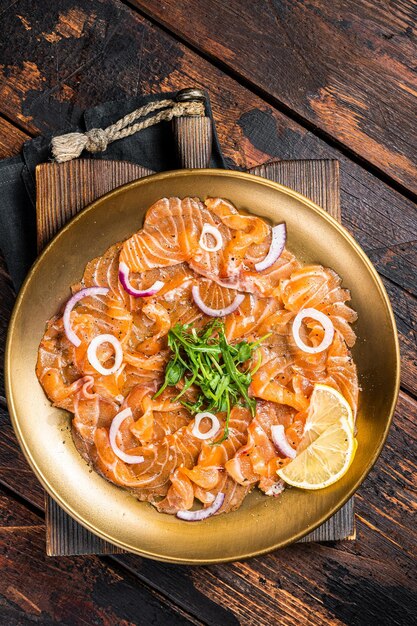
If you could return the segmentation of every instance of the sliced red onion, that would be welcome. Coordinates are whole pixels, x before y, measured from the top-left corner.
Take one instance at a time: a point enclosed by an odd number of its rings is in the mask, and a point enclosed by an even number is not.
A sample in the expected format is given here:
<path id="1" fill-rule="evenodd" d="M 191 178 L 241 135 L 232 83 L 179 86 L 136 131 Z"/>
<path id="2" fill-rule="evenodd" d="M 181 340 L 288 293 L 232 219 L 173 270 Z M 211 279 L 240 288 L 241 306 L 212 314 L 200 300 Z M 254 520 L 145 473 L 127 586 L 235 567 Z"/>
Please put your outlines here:
<path id="1" fill-rule="evenodd" d="M 193 436 L 201 440 L 205 440 L 214 437 L 220 428 L 220 424 L 219 420 L 216 415 L 209 412 L 203 412 L 196 415 L 192 431 Z M 208 418 L 211 420 L 212 424 L 211 428 L 207 432 L 203 433 L 200 430 L 200 423 L 204 418 Z"/>
<path id="2" fill-rule="evenodd" d="M 178 511 L 176 515 L 178 518 L 187 521 L 200 521 L 205 519 L 211 516 L 217 512 L 220 508 L 224 502 L 225 494 L 220 492 L 217 495 L 213 502 L 209 507 L 201 509 L 196 511 L 182 510 Z"/>
<path id="3" fill-rule="evenodd" d="M 233 302 L 229 306 L 222 309 L 214 309 L 209 307 L 205 304 L 201 298 L 198 285 L 192 286 L 192 293 L 194 300 L 196 304 L 202 312 L 209 316 L 214 317 L 222 317 L 227 315 L 235 311 L 240 305 L 245 298 L 245 294 L 237 294 Z"/>
<path id="4" fill-rule="evenodd" d="M 125 462 L 125 463 L 132 464 L 142 463 L 144 460 L 144 456 L 134 455 L 130 455 L 121 450 L 118 446 L 116 442 L 116 437 L 120 427 L 124 420 L 128 417 L 132 416 L 132 412 L 130 408 L 126 408 L 117 414 L 114 418 L 111 425 L 109 433 L 110 444 L 116 456 Z"/>
<path id="5" fill-rule="evenodd" d="M 320 353 L 328 348 L 332 343 L 334 335 L 334 327 L 330 319 L 323 313 L 313 308 L 301 309 L 294 319 L 292 329 L 294 340 L 299 349 L 307 353 L 312 354 Z M 302 320 L 307 317 L 316 320 L 323 326 L 324 332 L 324 336 L 322 341 L 317 347 L 309 346 L 303 342 L 299 333 Z"/>
<path id="6" fill-rule="evenodd" d="M 154 282 L 152 286 L 145 290 L 138 290 L 133 287 L 130 282 L 129 277 L 129 273 L 130 271 L 128 267 L 124 262 L 119 262 L 119 270 L 118 274 L 119 280 L 123 287 L 126 292 L 130 295 L 134 297 L 147 297 L 152 296 L 159 292 L 165 284 L 163 281 L 158 280 Z"/>
<path id="7" fill-rule="evenodd" d="M 256 271 L 260 272 L 268 268 L 279 258 L 282 253 L 285 246 L 286 240 L 286 223 L 282 223 L 272 228 L 272 238 L 270 247 L 268 252 L 266 256 L 263 260 L 259 262 L 254 265 Z"/>
<path id="8" fill-rule="evenodd" d="M 71 297 L 66 304 L 63 316 L 63 322 L 66 336 L 71 343 L 77 347 L 81 344 L 81 341 L 72 329 L 71 325 L 70 314 L 76 303 L 85 297 L 99 295 L 107 295 L 110 289 L 103 287 L 90 287 L 82 289 Z"/>
<path id="9" fill-rule="evenodd" d="M 87 357 L 91 365 L 101 374 L 105 376 L 115 373 L 121 366 L 123 359 L 123 350 L 119 341 L 112 334 L 103 334 L 94 338 L 90 343 L 87 350 Z M 97 356 L 97 347 L 106 342 L 110 343 L 114 347 L 115 353 L 115 357 L 113 366 L 109 368 L 105 368 L 100 362 Z"/>
<path id="10" fill-rule="evenodd" d="M 223 239 L 219 229 L 207 223 L 204 223 L 199 242 L 200 247 L 204 250 L 208 252 L 215 252 L 221 249 L 223 245 Z M 212 247 L 210 247 L 206 244 L 205 239 L 207 234 L 212 235 L 215 239 L 215 245 Z"/>
<path id="11" fill-rule="evenodd" d="M 273 425 L 271 428 L 271 436 L 274 444 L 278 451 L 284 456 L 292 459 L 296 457 L 296 451 L 289 443 L 285 434 L 285 430 L 283 424 Z"/>

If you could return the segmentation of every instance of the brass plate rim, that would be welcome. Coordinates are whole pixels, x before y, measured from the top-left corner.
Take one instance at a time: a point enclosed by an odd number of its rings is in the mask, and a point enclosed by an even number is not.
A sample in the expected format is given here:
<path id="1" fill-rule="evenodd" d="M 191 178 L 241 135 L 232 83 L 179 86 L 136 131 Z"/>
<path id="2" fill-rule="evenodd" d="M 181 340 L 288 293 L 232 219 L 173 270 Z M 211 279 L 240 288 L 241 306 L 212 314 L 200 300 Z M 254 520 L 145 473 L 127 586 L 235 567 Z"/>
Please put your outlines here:
<path id="1" fill-rule="evenodd" d="M 5 382 L 7 402 L 13 428 L 24 455 L 36 476 L 49 495 L 57 502 L 62 509 L 84 527 L 111 544 L 128 551 L 157 561 L 188 565 L 199 565 L 231 562 L 263 555 L 288 546 L 296 542 L 317 528 L 334 515 L 354 494 L 368 475 L 378 459 L 385 444 L 388 435 L 398 398 L 400 387 L 400 351 L 395 319 L 387 292 L 379 275 L 368 257 L 350 233 L 343 226 L 321 207 L 305 196 L 281 184 L 250 173 L 232 170 L 212 169 L 189 169 L 187 170 L 175 170 L 153 174 L 128 183 L 110 191 L 87 206 L 65 224 L 47 245 L 32 266 L 20 290 L 15 303 L 8 329 L 5 354 Z M 50 249 L 59 243 L 59 239 L 87 212 L 93 211 L 96 206 L 109 198 L 122 194 L 127 190 L 144 185 L 149 181 L 167 180 L 196 175 L 203 176 L 233 177 L 242 180 L 255 180 L 257 184 L 272 188 L 301 202 L 327 222 L 340 233 L 367 267 L 370 273 L 388 313 L 395 349 L 395 376 L 392 400 L 388 410 L 382 437 L 359 477 L 336 504 L 327 511 L 317 522 L 310 525 L 287 540 L 259 549 L 236 555 L 211 559 L 170 557 L 147 550 L 142 550 L 104 532 L 79 515 L 60 495 L 58 491 L 52 487 L 48 479 L 39 468 L 22 433 L 12 391 L 11 380 L 12 373 L 10 367 L 13 333 L 17 317 L 29 285 L 39 266 Z"/>

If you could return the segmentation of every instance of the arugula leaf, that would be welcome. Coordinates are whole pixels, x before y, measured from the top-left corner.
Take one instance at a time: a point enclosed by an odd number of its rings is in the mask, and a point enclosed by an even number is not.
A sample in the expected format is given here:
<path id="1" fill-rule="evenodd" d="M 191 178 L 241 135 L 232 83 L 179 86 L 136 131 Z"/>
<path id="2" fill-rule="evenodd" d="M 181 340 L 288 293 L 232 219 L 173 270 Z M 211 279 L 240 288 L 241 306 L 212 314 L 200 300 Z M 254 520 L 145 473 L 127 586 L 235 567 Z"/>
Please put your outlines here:
<path id="1" fill-rule="evenodd" d="M 169 386 L 176 386 L 183 379 L 184 384 L 182 390 L 172 401 L 177 401 L 194 385 L 199 389 L 199 395 L 194 403 L 183 400 L 180 401 L 193 415 L 201 411 L 225 412 L 226 416 L 224 433 L 221 439 L 214 443 L 218 444 L 227 439 L 229 432 L 229 423 L 231 408 L 237 404 L 248 407 L 254 416 L 256 409 L 256 400 L 249 397 L 248 391 L 253 375 L 261 366 L 261 355 L 260 350 L 257 364 L 252 371 L 239 369 L 245 362 L 249 361 L 259 345 L 268 335 L 252 343 L 242 341 L 234 345 L 227 342 L 224 324 L 220 319 L 214 319 L 199 332 L 189 324 L 177 324 L 168 332 L 168 345 L 173 353 L 166 367 L 164 383 L 153 397 L 157 397 Z"/>

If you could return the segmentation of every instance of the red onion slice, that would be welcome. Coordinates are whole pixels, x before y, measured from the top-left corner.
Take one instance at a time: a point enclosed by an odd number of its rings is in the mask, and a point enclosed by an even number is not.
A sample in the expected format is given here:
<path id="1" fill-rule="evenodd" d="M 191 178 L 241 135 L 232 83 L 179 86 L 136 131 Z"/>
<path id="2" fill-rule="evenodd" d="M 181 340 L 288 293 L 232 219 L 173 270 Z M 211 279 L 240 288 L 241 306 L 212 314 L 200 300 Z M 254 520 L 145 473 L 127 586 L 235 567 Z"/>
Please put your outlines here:
<path id="1" fill-rule="evenodd" d="M 118 274 L 119 280 L 123 287 L 126 292 L 130 295 L 134 297 L 147 297 L 152 296 L 159 292 L 165 284 L 163 281 L 158 280 L 151 286 L 145 290 L 138 290 L 133 287 L 130 282 L 129 277 L 129 273 L 130 271 L 128 267 L 124 262 L 119 262 L 119 270 Z"/>
<path id="2" fill-rule="evenodd" d="M 219 250 L 223 247 L 223 239 L 219 229 L 207 223 L 204 223 L 199 242 L 200 247 L 204 250 L 208 252 L 215 252 Z M 215 238 L 215 244 L 213 247 L 209 247 L 205 241 L 207 233 L 211 235 Z"/>
<path id="3" fill-rule="evenodd" d="M 192 432 L 193 436 L 201 440 L 206 440 L 211 438 L 215 436 L 218 431 L 220 427 L 220 422 L 216 415 L 209 412 L 204 412 L 196 414 Z M 205 418 L 209 418 L 211 420 L 212 424 L 211 428 L 207 432 L 203 433 L 199 429 L 201 421 Z"/>
<path id="4" fill-rule="evenodd" d="M 134 455 L 130 455 L 121 450 L 118 446 L 116 442 L 117 434 L 122 423 L 126 418 L 131 416 L 132 412 L 130 408 L 126 408 L 117 414 L 114 418 L 111 425 L 109 433 L 110 444 L 116 456 L 125 462 L 125 463 L 132 464 L 142 463 L 144 460 L 144 456 Z"/>
<path id="5" fill-rule="evenodd" d="M 271 436 L 274 444 L 278 451 L 284 456 L 292 459 L 296 457 L 296 451 L 289 443 L 285 434 L 285 430 L 283 424 L 273 425 L 271 428 Z"/>
<path id="6" fill-rule="evenodd" d="M 71 343 L 77 347 L 81 344 L 81 341 L 72 329 L 71 325 L 70 314 L 76 303 L 85 297 L 99 295 L 107 295 L 110 289 L 102 287 L 90 287 L 82 289 L 71 297 L 66 304 L 63 316 L 63 322 L 66 336 Z"/>
<path id="7" fill-rule="evenodd" d="M 94 338 L 90 343 L 87 350 L 87 357 L 91 365 L 101 374 L 105 376 L 115 373 L 119 369 L 122 364 L 123 358 L 123 350 L 119 341 L 112 334 L 103 334 Z M 101 344 L 106 342 L 110 343 L 114 347 L 115 353 L 115 358 L 113 366 L 109 368 L 105 368 L 100 362 L 97 356 L 97 349 Z"/>
<path id="8" fill-rule="evenodd" d="M 266 256 L 263 260 L 259 262 L 254 265 L 256 271 L 260 272 L 268 268 L 279 258 L 282 253 L 285 246 L 287 233 L 286 232 L 286 223 L 282 223 L 272 228 L 272 238 L 270 247 L 268 252 Z"/>
<path id="9" fill-rule="evenodd" d="M 209 307 L 205 304 L 201 298 L 199 291 L 199 287 L 196 285 L 192 287 L 192 292 L 193 298 L 196 304 L 201 311 L 207 315 L 213 317 L 222 317 L 227 315 L 235 311 L 240 305 L 245 298 L 245 294 L 237 294 L 233 302 L 229 306 L 222 309 L 214 309 Z"/>
<path id="10" fill-rule="evenodd" d="M 220 492 L 217 495 L 213 502 L 209 507 L 201 509 L 196 511 L 182 510 L 178 511 L 176 515 L 179 519 L 187 521 L 200 521 L 205 519 L 211 516 L 217 512 L 220 508 L 224 502 L 225 494 Z"/>
<path id="11" fill-rule="evenodd" d="M 313 308 L 301 309 L 294 319 L 292 329 L 294 340 L 299 349 L 310 354 L 317 354 L 327 349 L 332 343 L 334 335 L 334 327 L 330 319 L 323 313 Z M 302 320 L 307 317 L 311 318 L 319 322 L 323 326 L 324 332 L 324 336 L 322 341 L 317 347 L 309 346 L 303 342 L 299 334 Z"/>

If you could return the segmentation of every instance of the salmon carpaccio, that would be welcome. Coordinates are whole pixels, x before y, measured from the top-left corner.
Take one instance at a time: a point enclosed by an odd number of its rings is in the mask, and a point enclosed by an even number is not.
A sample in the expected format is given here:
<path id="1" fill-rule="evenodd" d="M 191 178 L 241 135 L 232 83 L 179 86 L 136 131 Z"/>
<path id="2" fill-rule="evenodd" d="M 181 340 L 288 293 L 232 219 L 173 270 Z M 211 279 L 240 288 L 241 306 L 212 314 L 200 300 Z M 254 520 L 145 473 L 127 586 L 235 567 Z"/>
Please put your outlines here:
<path id="1" fill-rule="evenodd" d="M 72 287 L 73 294 L 85 287 L 108 287 L 108 294 L 84 297 L 71 312 L 71 327 L 82 343 L 76 348 L 65 335 L 62 313 L 50 319 L 40 345 L 36 373 L 51 403 L 72 413 L 73 438 L 80 453 L 103 477 L 153 505 L 161 512 L 174 514 L 199 502 L 208 507 L 220 491 L 226 495 L 217 514 L 237 509 L 254 485 L 270 496 L 278 496 L 284 487 L 275 472 L 289 461 L 277 452 L 271 437 L 271 426 L 283 423 L 289 444 L 296 449 L 301 437 L 314 384 L 320 381 L 342 392 L 356 414 L 358 395 L 357 371 L 350 352 L 356 337 L 351 325 L 358 316 L 346 303 L 351 298 L 335 271 L 318 265 L 303 266 L 287 248 L 268 269 L 257 272 L 254 265 L 265 258 L 271 243 L 271 226 L 259 217 L 239 213 L 228 200 L 210 197 L 203 203 L 197 198 L 162 198 L 148 209 L 143 228 L 124 242 L 114 244 L 103 255 L 88 262 L 81 281 Z M 196 284 L 205 305 L 218 310 L 231 304 L 238 293 L 245 294 L 239 307 L 223 319 L 228 342 L 253 341 L 270 334 L 260 347 L 261 365 L 252 378 L 250 393 L 257 401 L 255 416 L 238 404 L 231 409 L 228 439 L 217 445 L 193 435 L 194 416 L 178 401 L 173 401 L 181 386 L 181 382 L 152 399 L 164 379 L 164 370 L 170 356 L 167 340 L 168 331 L 178 322 L 200 329 L 212 319 L 202 313 L 193 300 L 192 289 Z M 309 306 L 324 313 L 332 321 L 335 331 L 331 347 L 317 354 L 302 352 L 292 337 L 292 322 L 299 311 Z M 90 340 L 103 333 L 115 335 L 123 349 L 123 364 L 111 375 L 98 374 L 86 356 Z M 123 409 L 130 408 L 132 414 L 123 421 L 117 435 L 117 445 L 124 453 L 143 456 L 142 463 L 127 463 L 116 455 L 108 435 L 114 417 Z M 136 298 L 128 295 L 119 281 L 118 270 L 121 261 L 130 269 L 130 282 L 135 289 L 148 289 L 157 279 L 165 284 L 156 295 Z M 221 232 L 222 247 L 213 253 L 200 247 L 203 225 L 208 224 Z M 303 326 L 304 340 L 314 346 L 321 342 L 324 330 L 319 323 L 310 320 Z M 104 367 L 110 367 L 114 360 L 113 347 L 103 343 L 97 354 Z M 224 426 L 225 413 L 216 415 Z"/>

